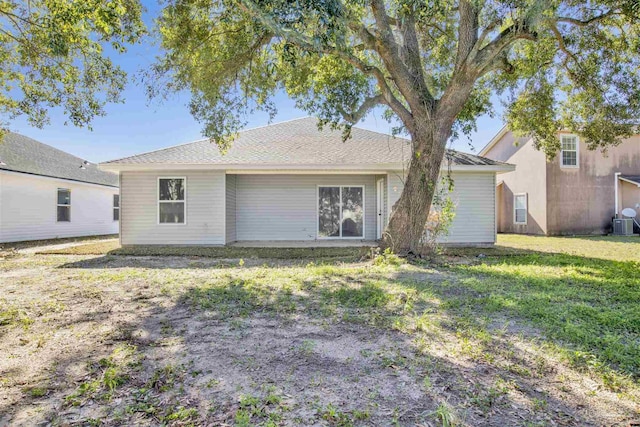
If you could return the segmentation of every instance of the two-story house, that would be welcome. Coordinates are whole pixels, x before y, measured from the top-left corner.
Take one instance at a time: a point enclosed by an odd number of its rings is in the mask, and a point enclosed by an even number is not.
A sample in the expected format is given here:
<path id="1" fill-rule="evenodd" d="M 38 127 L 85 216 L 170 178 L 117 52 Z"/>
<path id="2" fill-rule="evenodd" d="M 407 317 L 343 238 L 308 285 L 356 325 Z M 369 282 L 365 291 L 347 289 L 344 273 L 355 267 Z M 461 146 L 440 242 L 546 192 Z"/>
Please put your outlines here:
<path id="1" fill-rule="evenodd" d="M 515 171 L 500 175 L 496 193 L 497 231 L 507 233 L 558 235 L 577 234 L 602 234 L 610 232 L 613 217 L 621 217 L 621 211 L 625 208 L 634 208 L 640 217 L 640 134 L 624 140 L 619 145 L 602 150 L 589 150 L 579 136 L 568 132 L 558 132 L 562 149 L 553 160 L 548 160 L 543 152 L 536 150 L 531 138 L 518 138 L 505 127 L 481 150 L 480 155 L 491 159 L 516 165 Z"/>

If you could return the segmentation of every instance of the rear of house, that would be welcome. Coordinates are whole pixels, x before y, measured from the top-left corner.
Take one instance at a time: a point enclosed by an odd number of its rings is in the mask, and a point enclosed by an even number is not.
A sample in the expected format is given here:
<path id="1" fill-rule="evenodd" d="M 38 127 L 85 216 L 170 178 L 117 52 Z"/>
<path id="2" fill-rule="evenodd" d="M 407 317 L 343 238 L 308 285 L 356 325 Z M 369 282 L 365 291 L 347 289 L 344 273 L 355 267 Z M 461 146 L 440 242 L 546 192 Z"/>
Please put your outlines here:
<path id="1" fill-rule="evenodd" d="M 515 171 L 501 175 L 497 187 L 497 206 L 498 232 L 530 234 L 563 235 L 580 234 L 604 234 L 611 231 L 612 219 L 620 214 L 624 208 L 633 208 L 640 216 L 640 136 L 636 135 L 607 150 L 589 150 L 579 136 L 568 132 L 558 132 L 561 151 L 554 159 L 548 161 L 543 153 L 535 149 L 532 138 L 517 138 L 505 126 L 479 154 L 489 158 L 516 165 Z"/>
<path id="2" fill-rule="evenodd" d="M 381 238 L 392 208 L 402 192 L 405 164 L 410 154 L 409 141 L 354 127 L 351 139 L 343 142 L 341 132 L 327 129 L 319 130 L 316 119 L 305 118 L 241 132 L 229 151 L 223 156 L 216 146 L 205 140 L 101 164 L 101 168 L 119 173 L 121 189 L 121 244 L 126 245 L 152 244 L 197 245 L 218 245 L 253 242 L 321 242 L 325 244 L 339 241 L 357 243 L 373 241 Z M 445 168 L 450 168 L 456 187 L 450 195 L 458 209 L 450 233 L 445 239 L 446 243 L 478 245 L 495 243 L 495 173 L 514 169 L 510 165 L 456 152 L 448 152 Z"/>
<path id="3" fill-rule="evenodd" d="M 114 234 L 118 233 L 119 223 L 119 199 L 118 178 L 116 174 L 98 170 L 96 166 L 81 159 L 19 134 L 9 133 L 0 144 L 0 242 L 7 242 Z"/>

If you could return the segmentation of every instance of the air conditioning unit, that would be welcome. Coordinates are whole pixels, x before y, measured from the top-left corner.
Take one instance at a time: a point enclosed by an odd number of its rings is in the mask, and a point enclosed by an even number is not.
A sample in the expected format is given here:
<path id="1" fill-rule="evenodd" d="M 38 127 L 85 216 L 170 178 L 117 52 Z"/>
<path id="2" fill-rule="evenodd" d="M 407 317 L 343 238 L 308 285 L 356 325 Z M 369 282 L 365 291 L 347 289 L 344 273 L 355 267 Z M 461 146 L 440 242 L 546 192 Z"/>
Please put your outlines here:
<path id="1" fill-rule="evenodd" d="M 628 236 L 633 235 L 633 219 L 613 219 L 613 235 L 621 235 Z"/>

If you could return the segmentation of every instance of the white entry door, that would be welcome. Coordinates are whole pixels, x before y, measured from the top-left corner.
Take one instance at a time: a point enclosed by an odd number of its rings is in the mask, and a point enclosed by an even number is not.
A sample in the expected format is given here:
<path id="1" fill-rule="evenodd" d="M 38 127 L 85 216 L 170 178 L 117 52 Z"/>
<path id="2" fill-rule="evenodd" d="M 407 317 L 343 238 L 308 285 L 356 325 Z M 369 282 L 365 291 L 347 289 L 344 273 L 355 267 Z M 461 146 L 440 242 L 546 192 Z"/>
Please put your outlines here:
<path id="1" fill-rule="evenodd" d="M 376 187 L 377 200 L 376 204 L 377 218 L 377 231 L 376 238 L 381 240 L 384 229 L 384 224 L 385 220 L 384 215 L 384 179 L 378 179 Z"/>

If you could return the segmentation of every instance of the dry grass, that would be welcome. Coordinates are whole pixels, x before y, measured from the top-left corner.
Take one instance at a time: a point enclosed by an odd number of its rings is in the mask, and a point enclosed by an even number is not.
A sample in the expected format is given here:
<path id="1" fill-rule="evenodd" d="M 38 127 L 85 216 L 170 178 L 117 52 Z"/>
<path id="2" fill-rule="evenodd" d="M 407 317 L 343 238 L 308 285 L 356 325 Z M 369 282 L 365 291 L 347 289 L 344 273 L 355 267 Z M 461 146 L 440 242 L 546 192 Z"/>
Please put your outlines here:
<path id="1" fill-rule="evenodd" d="M 509 256 L 470 257 L 438 266 L 407 264 L 390 255 L 372 261 L 354 261 L 354 253 L 322 252 L 329 259 L 318 263 L 297 253 L 299 259 L 260 259 L 254 249 L 242 249 L 242 257 L 173 256 L 41 255 L 19 253 L 0 262 L 0 355 L 0 411 L 0 425 L 51 423 L 55 425 L 297 425 L 360 426 L 381 425 L 535 426 L 552 425 L 581 426 L 623 425 L 637 414 L 640 397 L 638 350 L 640 327 L 640 275 L 636 261 L 611 261 L 598 251 L 599 240 L 589 240 L 582 255 L 532 252 L 530 247 L 510 249 Z M 636 249 L 632 242 L 621 250 L 623 254 Z M 518 245 L 532 245 L 523 238 Z"/>

